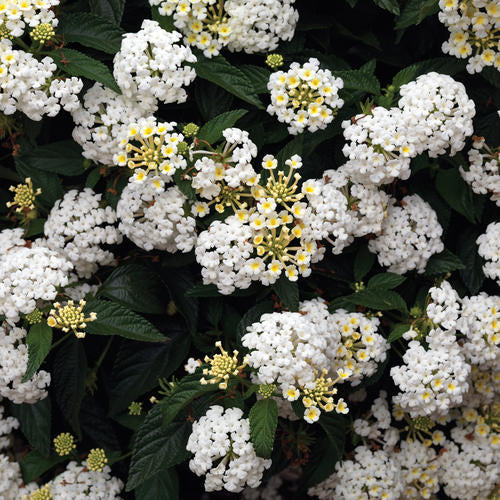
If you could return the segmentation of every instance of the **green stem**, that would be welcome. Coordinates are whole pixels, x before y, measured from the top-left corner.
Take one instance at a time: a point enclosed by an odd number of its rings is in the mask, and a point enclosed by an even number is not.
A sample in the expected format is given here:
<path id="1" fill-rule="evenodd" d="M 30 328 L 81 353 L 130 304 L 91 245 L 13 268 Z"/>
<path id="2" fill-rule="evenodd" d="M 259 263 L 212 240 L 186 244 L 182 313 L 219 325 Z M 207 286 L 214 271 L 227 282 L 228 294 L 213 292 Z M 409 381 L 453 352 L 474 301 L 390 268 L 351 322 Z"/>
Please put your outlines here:
<path id="1" fill-rule="evenodd" d="M 73 332 L 68 332 L 67 334 L 62 337 L 51 346 L 50 350 L 52 350 L 72 335 L 73 335 Z"/>
<path id="2" fill-rule="evenodd" d="M 26 51 L 29 52 L 31 52 L 30 47 L 21 39 L 17 37 L 15 37 L 14 40 L 16 43 Z"/>
<path id="3" fill-rule="evenodd" d="M 97 371 L 102 363 L 110 347 L 113 340 L 113 336 L 110 336 L 106 345 L 106 346 L 100 356 L 94 368 L 94 371 L 98 372 Z"/>
<path id="4" fill-rule="evenodd" d="M 113 460 L 110 460 L 108 463 L 108 465 L 111 465 L 116 463 L 127 458 L 132 455 L 132 451 L 129 452 Z"/>

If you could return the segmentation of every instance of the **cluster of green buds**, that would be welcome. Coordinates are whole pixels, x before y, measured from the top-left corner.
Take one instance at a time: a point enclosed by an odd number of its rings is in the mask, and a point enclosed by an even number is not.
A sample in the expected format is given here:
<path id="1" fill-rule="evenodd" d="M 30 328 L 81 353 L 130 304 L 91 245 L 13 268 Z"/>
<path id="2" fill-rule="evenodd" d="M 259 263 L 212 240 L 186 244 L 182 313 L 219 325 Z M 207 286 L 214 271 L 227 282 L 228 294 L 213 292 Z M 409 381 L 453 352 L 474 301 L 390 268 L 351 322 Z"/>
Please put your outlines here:
<path id="1" fill-rule="evenodd" d="M 97 315 L 95 312 L 91 312 L 89 316 L 85 317 L 83 309 L 87 302 L 83 299 L 79 301 L 79 305 L 77 307 L 72 300 L 68 301 L 66 305 L 63 306 L 57 302 L 53 304 L 54 308 L 50 310 L 49 316 L 47 322 L 50 327 L 61 329 L 64 332 L 73 331 L 77 338 L 84 338 L 86 334 L 84 330 L 88 323 L 97 319 Z"/>
<path id="2" fill-rule="evenodd" d="M 137 416 L 141 415 L 142 411 L 142 404 L 143 403 L 134 401 L 132 402 L 131 402 L 128 409 L 129 411 L 129 415 L 136 416 Z"/>
<path id="3" fill-rule="evenodd" d="M 34 189 L 31 178 L 27 177 L 24 184 L 19 184 L 16 186 L 10 186 L 9 190 L 15 193 L 14 196 L 13 201 L 7 202 L 6 205 L 8 208 L 15 207 L 15 211 L 18 213 L 24 213 L 26 214 L 30 211 L 35 209 L 35 205 L 36 197 L 40 195 L 42 191 L 40 188 Z"/>
<path id="4" fill-rule="evenodd" d="M 73 435 L 67 432 L 66 433 L 62 433 L 55 437 L 53 441 L 56 452 L 61 457 L 69 455 L 76 448 L 76 444 L 75 444 Z"/>
<path id="5" fill-rule="evenodd" d="M 6 26 L 5 23 L 1 25 L 0 26 L 0 40 L 3 39 L 7 39 L 12 40 L 13 38 L 13 37 L 10 31 Z"/>
<path id="6" fill-rule="evenodd" d="M 35 41 L 37 41 L 42 45 L 44 45 L 55 37 L 55 32 L 53 26 L 49 23 L 41 23 L 34 28 L 30 33 L 31 38 Z"/>
<path id="7" fill-rule="evenodd" d="M 43 313 L 37 308 L 35 308 L 35 310 L 25 316 L 26 321 L 31 325 L 37 324 L 42 322 L 43 318 Z"/>
<path id="8" fill-rule="evenodd" d="M 283 56 L 279 54 L 275 53 L 271 54 L 269 54 L 266 58 L 266 63 L 271 69 L 276 70 L 283 66 L 284 62 Z"/>
<path id="9" fill-rule="evenodd" d="M 49 484 L 47 484 L 34 491 L 29 495 L 25 495 L 24 498 L 26 500 L 52 500 L 53 496 L 50 491 L 50 487 Z"/>
<path id="10" fill-rule="evenodd" d="M 96 448 L 90 450 L 87 459 L 87 468 L 92 471 L 102 472 L 103 468 L 108 461 L 105 452 L 102 448 Z"/>
<path id="11" fill-rule="evenodd" d="M 246 360 L 244 359 L 242 364 L 239 364 L 237 349 L 233 351 L 233 356 L 230 356 L 228 352 L 224 350 L 220 341 L 215 344 L 220 350 L 222 354 L 215 354 L 212 358 L 205 356 L 204 361 L 210 365 L 210 368 L 203 369 L 203 374 L 212 377 L 207 379 L 204 376 L 200 381 L 201 385 L 212 384 L 218 384 L 220 389 L 227 389 L 229 377 L 238 375 L 242 369 L 246 366 Z"/>

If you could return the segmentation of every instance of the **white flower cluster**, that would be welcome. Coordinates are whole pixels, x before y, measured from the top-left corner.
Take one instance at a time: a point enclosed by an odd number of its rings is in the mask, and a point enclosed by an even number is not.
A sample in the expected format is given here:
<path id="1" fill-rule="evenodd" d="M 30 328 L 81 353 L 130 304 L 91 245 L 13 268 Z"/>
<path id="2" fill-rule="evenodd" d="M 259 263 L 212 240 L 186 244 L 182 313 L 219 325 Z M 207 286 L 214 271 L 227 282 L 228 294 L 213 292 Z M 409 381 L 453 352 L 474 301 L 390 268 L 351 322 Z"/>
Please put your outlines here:
<path id="1" fill-rule="evenodd" d="M 465 341 L 463 345 L 463 350 L 466 357 L 470 363 L 478 366 L 482 369 L 494 368 L 500 366 L 500 296 L 490 296 L 483 292 L 478 295 L 471 297 L 465 297 L 462 301 L 462 311 L 456 328 L 465 336 Z"/>
<path id="2" fill-rule="evenodd" d="M 321 483 L 308 490 L 308 494 L 317 496 L 321 500 L 347 500 L 356 499 L 365 500 L 377 498 L 382 498 L 388 500 L 398 500 L 403 491 L 403 485 L 400 478 L 400 470 L 396 461 L 382 450 L 372 451 L 366 446 L 360 445 L 354 451 L 354 459 L 336 463 L 336 472 Z"/>
<path id="3" fill-rule="evenodd" d="M 451 440 L 446 442 L 446 451 L 440 456 L 438 463 L 440 470 L 440 478 L 444 491 L 450 498 L 464 500 L 487 499 L 500 479 L 500 435 L 490 429 L 484 424 L 466 426 L 458 425 L 451 430 Z"/>
<path id="4" fill-rule="evenodd" d="M 287 72 L 279 71 L 272 73 L 267 86 L 271 96 L 271 104 L 267 107 L 267 112 L 276 116 L 280 122 L 289 124 L 288 130 L 290 134 L 298 134 L 307 129 L 311 132 L 326 128 L 328 124 L 332 122 L 339 108 L 343 107 L 344 101 L 338 97 L 338 91 L 343 88 L 343 82 L 341 78 L 335 78 L 329 69 L 320 69 L 320 62 L 314 58 L 310 58 L 304 65 L 293 62 Z"/>
<path id="5" fill-rule="evenodd" d="M 189 48 L 179 42 L 183 36 L 177 32 L 167 32 L 155 21 L 145 19 L 142 24 L 141 29 L 138 33 L 128 33 L 124 35 L 120 50 L 115 56 L 113 74 L 117 83 L 124 95 L 138 100 L 155 98 L 164 103 L 180 103 L 186 101 L 187 94 L 183 87 L 189 85 L 194 79 L 196 75 L 195 70 L 185 64 L 196 62 L 196 58 Z"/>
<path id="6" fill-rule="evenodd" d="M 311 207 L 317 214 L 316 220 L 320 223 L 318 239 L 325 239 L 332 244 L 332 252 L 339 255 L 354 239 L 372 233 L 380 233 L 386 209 L 389 203 L 389 196 L 384 192 L 371 185 L 364 185 L 350 181 L 343 168 L 336 170 L 328 170 L 324 172 L 322 178 L 318 180 L 309 180 L 304 183 L 303 188 Z"/>
<path id="7" fill-rule="evenodd" d="M 420 342 L 414 340 L 409 343 L 408 348 L 403 357 L 404 365 L 392 367 L 390 373 L 394 382 L 401 391 L 393 397 L 393 402 L 399 405 L 413 417 L 418 416 L 432 416 L 437 417 L 445 414 L 452 408 L 460 405 L 469 388 L 470 365 L 466 361 L 456 340 L 454 330 L 448 331 L 437 328 L 431 330 L 426 337 L 429 347 L 427 351 Z"/>
<path id="8" fill-rule="evenodd" d="M 492 66 L 499 70 L 500 60 L 498 27 L 500 27 L 500 7 L 497 1 L 477 0 L 462 1 L 458 0 L 439 0 L 439 19 L 450 31 L 449 39 L 442 44 L 442 52 L 462 59 L 470 57 L 466 69 L 471 74 L 482 71 L 484 67 Z"/>
<path id="9" fill-rule="evenodd" d="M 469 165 L 467 170 L 460 166 L 460 173 L 464 180 L 471 185 L 473 191 L 478 194 L 490 194 L 491 199 L 500 207 L 500 171 L 499 148 L 492 149 L 485 143 L 484 138 L 474 137 L 473 147 L 468 154 Z"/>
<path id="10" fill-rule="evenodd" d="M 309 422 L 317 420 L 321 412 L 320 408 L 326 411 L 331 411 L 335 408 L 337 412 L 345 413 L 347 409 L 341 398 L 335 405 L 332 397 L 337 391 L 329 387 L 346 379 L 354 385 L 358 385 L 362 377 L 371 375 L 376 371 L 377 363 L 384 361 L 388 347 L 383 337 L 377 333 L 378 319 L 368 318 L 360 313 L 349 313 L 339 310 L 330 315 L 326 304 L 318 298 L 300 303 L 300 313 L 288 312 L 265 314 L 261 316 L 260 321 L 250 325 L 242 339 L 242 344 L 250 351 L 247 357 L 247 364 L 255 370 L 253 382 L 261 384 L 277 384 L 285 400 L 294 401 L 302 397 L 302 403 L 315 414 L 305 414 L 305 420 Z M 324 379 L 324 375 L 329 375 L 336 380 Z"/>
<path id="11" fill-rule="evenodd" d="M 50 383 L 50 374 L 40 369 L 28 382 L 22 382 L 28 363 L 28 347 L 24 342 L 27 332 L 23 328 L 15 327 L 11 327 L 5 323 L 0 328 L 0 397 L 4 397 L 16 404 L 29 403 L 31 404 L 47 396 L 47 388 Z"/>
<path id="12" fill-rule="evenodd" d="M 111 265 L 114 261 L 114 256 L 112 252 L 102 249 L 101 245 L 109 245 L 121 243 L 122 236 L 114 225 L 117 220 L 116 212 L 107 205 L 104 209 L 101 205 L 102 194 L 97 194 L 90 188 L 86 188 L 82 191 L 74 190 L 67 192 L 61 200 L 57 200 L 50 212 L 44 227 L 44 231 L 46 238 L 46 245 L 51 249 L 58 251 L 68 259 L 74 266 L 77 273 L 80 277 L 88 278 L 98 269 L 99 265 Z"/>
<path id="13" fill-rule="evenodd" d="M 376 107 L 364 114 L 360 114 L 342 123 L 344 130 L 344 136 L 349 142 L 344 145 L 343 152 L 348 159 L 344 167 L 350 178 L 361 183 L 378 185 L 390 183 L 396 178 L 407 179 L 410 174 L 410 159 L 425 151 L 432 157 L 447 153 L 453 155 L 464 147 L 466 138 L 473 133 L 472 119 L 475 114 L 474 102 L 468 98 L 464 86 L 449 76 L 433 72 L 419 76 L 416 80 L 400 87 L 399 107 L 388 109 Z"/>
<path id="14" fill-rule="evenodd" d="M 194 456 L 189 463 L 190 470 L 199 476 L 205 475 L 205 491 L 215 491 L 225 489 L 232 492 L 241 492 L 247 485 L 254 488 L 260 485 L 264 470 L 271 466 L 271 461 L 257 457 L 250 439 L 250 425 L 249 420 L 243 417 L 243 412 L 238 408 L 230 408 L 225 410 L 222 406 L 215 405 L 210 407 L 206 414 L 194 423 L 186 447 Z"/>
<path id="15" fill-rule="evenodd" d="M 128 97 L 118 94 L 99 83 L 95 83 L 83 96 L 83 102 L 72 113 L 72 117 L 76 126 L 73 131 L 73 139 L 83 147 L 83 157 L 108 166 L 113 165 L 113 158 L 116 152 L 120 147 L 120 141 L 127 132 L 129 123 L 151 115 L 157 107 L 155 98 L 143 94 L 136 97 Z"/>
<path id="16" fill-rule="evenodd" d="M 486 277 L 495 280 L 500 286 L 500 222 L 493 222 L 488 225 L 484 234 L 480 235 L 476 241 L 478 245 L 478 254 L 486 261 L 483 265 L 483 271 Z"/>
<path id="17" fill-rule="evenodd" d="M 57 500 L 64 500 L 70 498 L 76 500 L 99 499 L 114 500 L 121 500 L 119 494 L 123 488 L 123 484 L 121 480 L 115 477 L 110 474 L 111 470 L 108 466 L 104 466 L 102 472 L 89 470 L 86 465 L 86 461 L 80 464 L 72 460 L 66 467 L 65 471 L 59 474 L 52 480 L 45 485 L 52 496 L 50 498 Z"/>
<path id="18" fill-rule="evenodd" d="M 419 273 L 423 273 L 430 256 L 439 253 L 445 248 L 440 238 L 442 234 L 442 229 L 435 212 L 428 203 L 423 200 L 417 195 L 411 195 L 403 198 L 400 203 L 401 206 L 397 206 L 394 199 L 390 199 L 390 204 L 387 210 L 387 217 L 383 220 L 380 234 L 374 239 L 369 241 L 369 249 L 378 256 L 379 263 L 383 266 L 388 266 L 389 271 L 402 274 L 414 269 Z"/>
<path id="19" fill-rule="evenodd" d="M 40 62 L 31 54 L 23 51 L 14 49 L 11 41 L 7 39 L 0 39 L 0 81 L 1 85 L 0 100 L 0 111 L 8 115 L 21 111 L 31 119 L 37 121 L 41 120 L 43 115 L 54 116 L 58 114 L 61 107 L 67 111 L 74 111 L 79 105 L 77 95 L 84 85 L 81 79 L 74 77 L 63 79 L 57 79 L 54 74 L 58 68 L 51 57 L 44 57 Z"/>
<path id="20" fill-rule="evenodd" d="M 293 8 L 294 0 L 149 0 L 152 6 L 159 6 L 159 14 L 166 16 L 173 16 L 174 24 L 185 36 L 185 42 L 202 50 L 204 55 L 209 58 L 218 54 L 222 48 L 227 46 L 230 51 L 243 51 L 250 53 L 271 51 L 276 49 L 280 40 L 291 40 L 294 34 L 296 24 L 298 20 L 298 12 Z"/>
<path id="21" fill-rule="evenodd" d="M 192 249 L 196 241 L 195 220 L 191 215 L 186 215 L 184 206 L 187 199 L 175 185 L 165 190 L 163 181 L 156 177 L 152 178 L 149 176 L 143 183 L 130 183 L 124 188 L 117 206 L 117 216 L 120 222 L 118 227 L 119 231 L 139 247 L 147 251 L 154 249 L 164 250 L 173 253 L 177 251 L 187 252 Z"/>
<path id="22" fill-rule="evenodd" d="M 57 26 L 58 20 L 55 16 L 53 8 L 59 4 L 60 0 L 7 0 L 2 3 L 0 11 L 0 26 L 4 26 L 10 33 L 14 37 L 22 37 L 27 27 L 33 28 L 43 23 L 48 23 L 55 27 Z"/>
<path id="23" fill-rule="evenodd" d="M 6 229 L 0 232 L 0 314 L 4 314 L 8 322 L 13 324 L 20 320 L 20 314 L 30 314 L 36 307 L 36 300 L 42 300 L 51 301 L 55 299 L 58 291 L 58 287 L 65 287 L 69 282 L 70 272 L 73 266 L 65 257 L 47 248 L 33 246 L 30 249 L 22 238 L 23 232 L 22 228 L 12 229 Z"/>

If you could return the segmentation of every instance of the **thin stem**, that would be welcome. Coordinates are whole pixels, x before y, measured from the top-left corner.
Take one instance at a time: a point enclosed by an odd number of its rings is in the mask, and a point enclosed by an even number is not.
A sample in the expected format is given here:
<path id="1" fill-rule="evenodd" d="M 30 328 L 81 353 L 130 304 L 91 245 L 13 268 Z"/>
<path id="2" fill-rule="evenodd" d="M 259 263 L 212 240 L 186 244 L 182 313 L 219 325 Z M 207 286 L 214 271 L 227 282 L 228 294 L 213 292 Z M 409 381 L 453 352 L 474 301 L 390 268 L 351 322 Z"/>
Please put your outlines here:
<path id="1" fill-rule="evenodd" d="M 17 37 L 14 38 L 14 39 L 16 43 L 20 46 L 25 50 L 28 52 L 31 52 L 31 50 L 29 46 L 21 39 Z"/>
<path id="2" fill-rule="evenodd" d="M 113 460 L 110 460 L 108 463 L 108 465 L 111 465 L 116 463 L 127 458 L 132 455 L 132 451 L 129 452 Z"/>
<path id="3" fill-rule="evenodd" d="M 52 350 L 72 335 L 73 335 L 73 332 L 69 332 L 66 334 L 57 341 L 51 346 L 50 350 Z"/>
<path id="4" fill-rule="evenodd" d="M 113 336 L 110 336 L 106 345 L 106 346 L 100 356 L 94 368 L 94 372 L 95 370 L 96 372 L 102 363 L 110 347 L 113 340 Z"/>

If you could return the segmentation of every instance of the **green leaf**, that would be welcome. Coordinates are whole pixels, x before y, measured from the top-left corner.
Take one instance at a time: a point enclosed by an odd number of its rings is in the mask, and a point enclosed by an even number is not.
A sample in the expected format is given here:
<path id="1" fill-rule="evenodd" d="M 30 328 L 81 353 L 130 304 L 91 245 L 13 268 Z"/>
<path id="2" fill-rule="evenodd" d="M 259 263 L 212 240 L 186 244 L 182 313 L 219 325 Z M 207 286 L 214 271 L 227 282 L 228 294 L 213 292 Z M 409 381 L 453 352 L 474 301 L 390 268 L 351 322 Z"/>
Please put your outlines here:
<path id="1" fill-rule="evenodd" d="M 24 238 L 27 239 L 31 238 L 33 236 L 37 236 L 43 234 L 44 230 L 45 219 L 32 219 L 30 221 L 25 235 Z"/>
<path id="2" fill-rule="evenodd" d="M 81 405 L 85 392 L 85 380 L 87 373 L 87 361 L 82 341 L 73 336 L 63 342 L 56 352 L 53 365 L 52 378 L 52 385 L 56 401 L 62 413 L 78 437 L 81 437 L 79 418 L 79 413 Z"/>
<path id="3" fill-rule="evenodd" d="M 72 140 L 65 140 L 37 147 L 24 154 L 20 155 L 20 159 L 25 163 L 31 167 L 42 171 L 51 172 L 68 176 L 77 176 L 84 173 L 82 153 L 81 147 Z"/>
<path id="4" fill-rule="evenodd" d="M 274 443 L 276 429 L 278 421 L 278 409 L 276 401 L 271 398 L 257 400 L 249 412 L 250 429 L 251 439 L 256 455 L 263 458 L 270 458 Z"/>
<path id="5" fill-rule="evenodd" d="M 89 5 L 91 12 L 97 15 L 108 19 L 118 25 L 121 23 L 122 18 L 124 10 L 126 0 L 89 0 Z"/>
<path id="6" fill-rule="evenodd" d="M 166 470 L 163 470 L 140 485 L 134 491 L 136 500 L 179 500 L 179 480 L 175 468 L 170 468 Z"/>
<path id="7" fill-rule="evenodd" d="M 120 445 L 114 425 L 110 417 L 108 417 L 104 408 L 104 403 L 99 402 L 97 398 L 95 398 L 89 394 L 86 394 L 82 402 L 80 413 L 80 421 L 83 434 L 89 437 L 102 448 L 108 451 L 112 450 L 116 451 L 120 450 Z"/>
<path id="8" fill-rule="evenodd" d="M 476 240 L 481 233 L 477 229 L 470 227 L 472 228 L 467 228 L 461 233 L 457 248 L 457 252 L 458 256 L 464 265 L 464 268 L 459 271 L 460 276 L 470 293 L 474 295 L 478 293 L 484 281 L 485 277 L 482 268 L 482 260 L 478 253 Z"/>
<path id="9" fill-rule="evenodd" d="M 173 16 L 165 16 L 160 14 L 158 6 L 151 6 L 151 14 L 152 19 L 159 23 L 159 24 L 165 31 L 171 32 L 175 30 L 175 28 Z"/>
<path id="10" fill-rule="evenodd" d="M 130 491 L 162 471 L 186 460 L 190 454 L 186 449 L 186 444 L 192 427 L 187 421 L 170 423 L 165 429 L 161 424 L 162 420 L 161 409 L 158 405 L 154 405 L 147 415 L 142 425 L 138 430 L 134 441 L 133 450 L 130 466 L 128 480 L 126 486 L 126 491 Z"/>
<path id="11" fill-rule="evenodd" d="M 352 90 L 358 90 L 373 94 L 380 94 L 380 83 L 376 77 L 362 70 L 342 70 L 340 71 L 333 71 L 334 76 L 339 77 L 343 80 L 345 89 Z"/>
<path id="12" fill-rule="evenodd" d="M 197 136 L 198 139 L 206 141 L 211 144 L 222 138 L 222 133 L 226 128 L 230 128 L 243 116 L 247 113 L 247 110 L 241 109 L 234 110 L 225 112 L 208 121 L 200 130 Z"/>
<path id="13" fill-rule="evenodd" d="M 475 209 L 475 204 L 471 189 L 461 176 L 458 169 L 452 168 L 439 171 L 436 178 L 436 188 L 439 193 L 453 209 L 464 216 L 472 223 L 476 223 L 480 219 L 476 216 Z"/>
<path id="14" fill-rule="evenodd" d="M 250 91 L 253 87 L 252 83 L 245 73 L 236 67 L 231 65 L 223 56 L 217 56 L 210 59 L 203 59 L 194 64 L 195 69 L 198 77 L 216 84 L 244 101 L 260 109 L 265 109 L 257 94 L 253 91 Z"/>
<path id="15" fill-rule="evenodd" d="M 273 312 L 273 301 L 264 301 L 253 306 L 245 313 L 238 324 L 236 331 L 236 338 L 239 345 L 241 346 L 241 339 L 245 334 L 248 326 L 256 322 L 260 321 L 261 316 L 264 314 Z"/>
<path id="16" fill-rule="evenodd" d="M 268 92 L 267 85 L 270 79 L 271 71 L 266 68 L 258 66 L 250 65 L 242 65 L 238 67 L 247 77 L 252 83 L 253 91 L 257 94 L 264 94 Z"/>
<path id="17" fill-rule="evenodd" d="M 406 324 L 397 324 L 399 325 L 395 325 L 387 339 L 387 343 L 391 343 L 400 338 L 410 329 L 410 325 Z"/>
<path id="18" fill-rule="evenodd" d="M 396 292 L 389 290 L 377 288 L 372 288 L 368 289 L 365 289 L 343 298 L 345 300 L 355 305 L 359 305 L 378 310 L 399 310 L 403 312 L 407 311 L 406 304 L 401 296 Z"/>
<path id="19" fill-rule="evenodd" d="M 56 30 L 63 35 L 65 42 L 75 42 L 87 47 L 99 50 L 110 54 L 114 54 L 120 50 L 122 37 L 125 32 L 113 22 L 97 15 L 85 12 L 74 12 L 64 14 L 59 17 L 59 23 Z"/>
<path id="20" fill-rule="evenodd" d="M 43 456 L 38 450 L 32 450 L 21 459 L 20 463 L 23 479 L 26 484 L 31 482 L 59 463 L 67 460 L 67 457 L 62 457 L 57 455 L 53 455 L 48 457 Z"/>
<path id="21" fill-rule="evenodd" d="M 74 76 L 79 76 L 87 78 L 93 81 L 99 82 L 119 94 L 122 93 L 109 69 L 101 62 L 73 49 L 65 48 L 62 50 L 56 50 L 46 54 L 51 57 L 59 68 L 67 74 Z"/>
<path id="22" fill-rule="evenodd" d="M 362 280 L 371 269 L 375 262 L 375 255 L 369 251 L 367 245 L 361 246 L 356 254 L 354 262 L 354 279 L 358 282 Z"/>
<path id="23" fill-rule="evenodd" d="M 302 155 L 303 151 L 304 143 L 304 134 L 300 134 L 287 143 L 278 153 L 276 157 L 279 167 L 284 168 L 286 172 L 289 168 L 285 166 L 285 161 L 289 159 L 295 154 Z"/>
<path id="24" fill-rule="evenodd" d="M 198 397 L 208 392 L 211 392 L 219 390 L 218 384 L 209 384 L 203 385 L 200 383 L 201 371 L 192 375 L 188 375 L 178 382 L 171 393 L 163 400 L 159 404 L 162 410 L 163 420 L 163 425 L 164 427 L 171 423 L 182 409 Z"/>
<path id="25" fill-rule="evenodd" d="M 461 260 L 449 250 L 445 249 L 444 251 L 439 254 L 432 255 L 427 263 L 426 270 L 425 268 L 424 276 L 432 276 L 446 273 L 457 270 L 465 269 L 465 266 Z"/>
<path id="26" fill-rule="evenodd" d="M 169 339 L 165 342 L 158 344 L 140 344 L 130 341 L 126 341 L 121 344 L 115 357 L 111 373 L 111 387 L 109 399 L 110 405 L 110 414 L 116 415 L 122 410 L 126 409 L 130 403 L 157 386 L 159 378 L 168 377 L 184 362 L 188 354 L 190 343 L 190 337 L 184 329 L 170 327 L 168 331 Z"/>
<path id="27" fill-rule="evenodd" d="M 319 423 L 330 441 L 331 449 L 331 453 L 336 457 L 336 461 L 340 460 L 343 454 L 349 419 L 343 415 L 332 413 L 323 413 L 319 419 Z"/>
<path id="28" fill-rule="evenodd" d="M 167 340 L 165 336 L 157 330 L 155 326 L 141 316 L 135 313 L 129 309 L 117 303 L 101 300 L 94 299 L 86 303 L 84 310 L 86 314 L 93 312 L 97 313 L 97 320 L 88 323 L 85 330 L 88 334 L 97 335 L 117 335 L 126 338 L 143 342 L 162 342 Z"/>
<path id="29" fill-rule="evenodd" d="M 395 29 L 403 29 L 413 25 L 417 25 L 421 22 L 428 16 L 435 14 L 439 11 L 439 0 L 408 0 L 400 15 L 396 21 Z"/>
<path id="30" fill-rule="evenodd" d="M 117 267 L 102 284 L 97 294 L 99 296 L 103 296 L 132 310 L 138 312 L 153 314 L 163 314 L 166 312 L 168 300 L 166 300 L 167 290 L 158 273 L 143 264 L 129 263 Z"/>
<path id="31" fill-rule="evenodd" d="M 19 405 L 13 404 L 9 404 L 9 412 L 19 420 L 21 430 L 31 446 L 44 456 L 49 456 L 51 443 L 50 441 L 51 429 L 51 402 L 49 396 L 32 404 L 24 403 Z"/>
<path id="32" fill-rule="evenodd" d="M 31 378 L 39 368 L 50 350 L 52 342 L 52 328 L 49 327 L 46 322 L 42 321 L 43 322 L 31 326 L 26 337 L 26 343 L 28 346 L 28 361 L 26 371 L 21 382 L 25 382 L 31 379 Z"/>
<path id="33" fill-rule="evenodd" d="M 398 1 L 396 0 L 373 0 L 375 4 L 384 9 L 396 15 L 400 15 L 400 10 Z"/>
<path id="34" fill-rule="evenodd" d="M 273 289 L 278 296 L 281 301 L 286 308 L 291 311 L 298 311 L 299 305 L 299 290 L 297 282 L 292 282 L 285 276 L 283 274 L 273 286 Z"/>
<path id="35" fill-rule="evenodd" d="M 387 290 L 395 288 L 402 284 L 407 278 L 395 273 L 387 272 L 374 275 L 368 282 L 367 288 L 377 288 Z"/>

